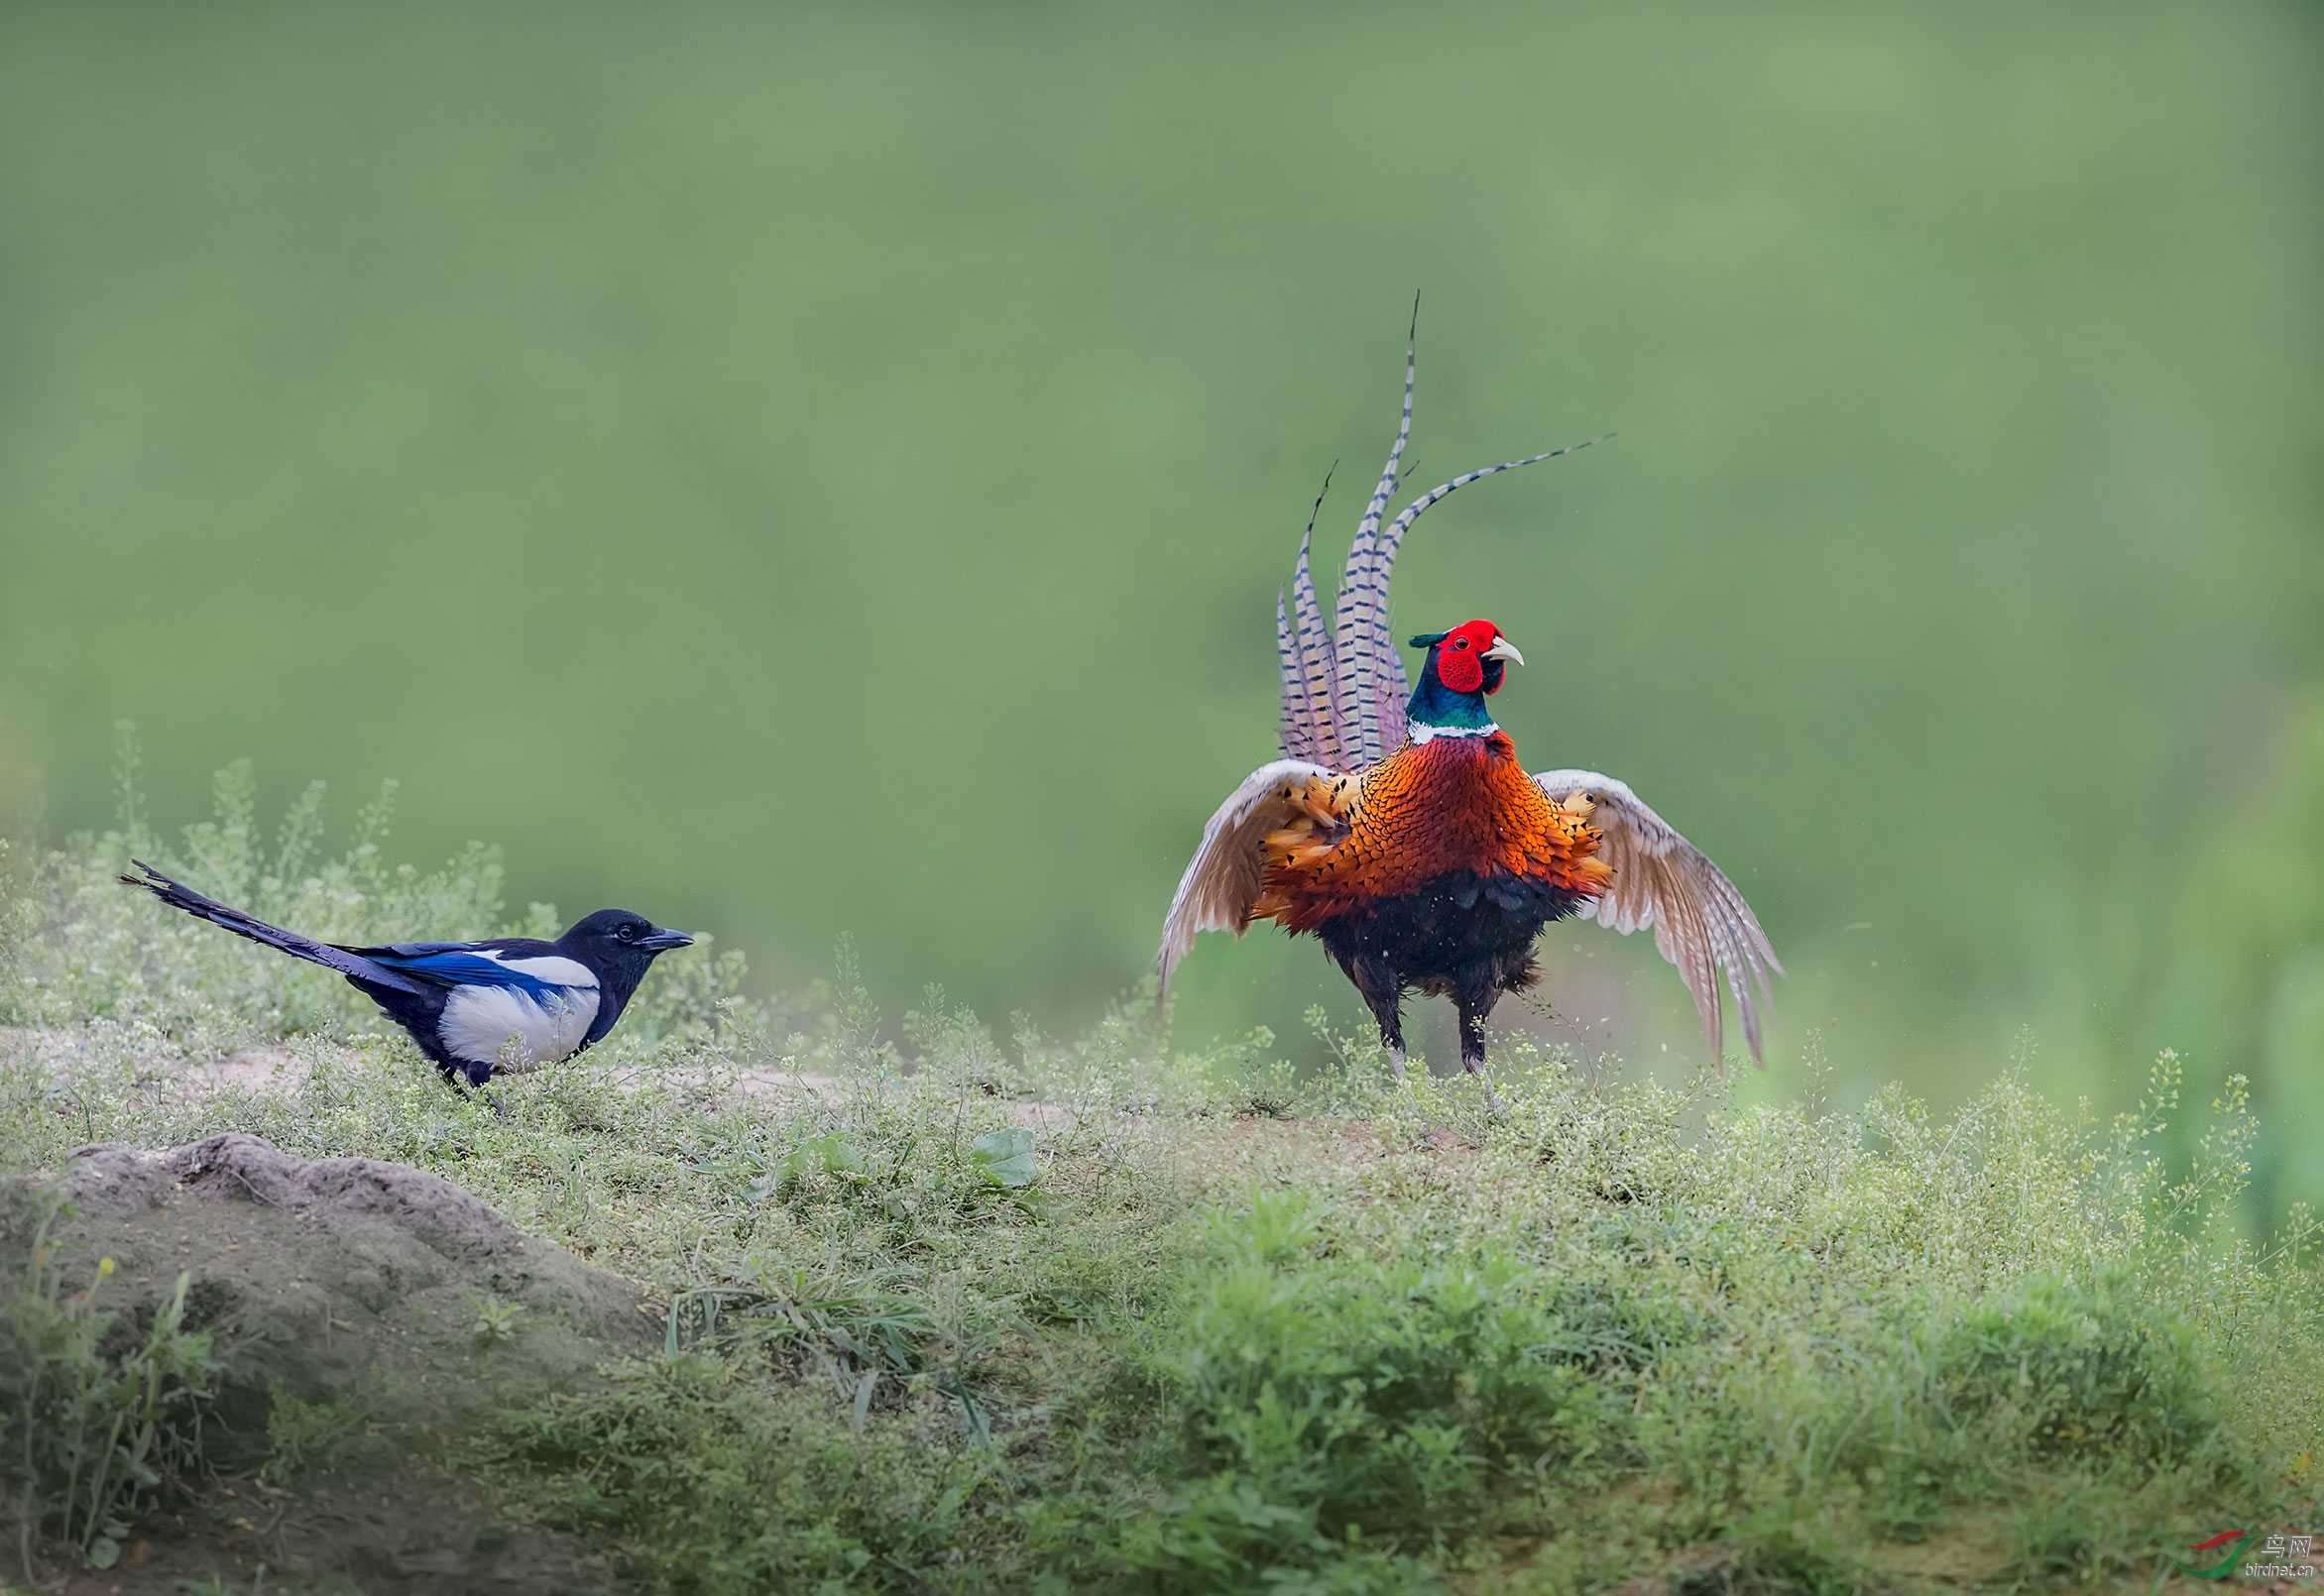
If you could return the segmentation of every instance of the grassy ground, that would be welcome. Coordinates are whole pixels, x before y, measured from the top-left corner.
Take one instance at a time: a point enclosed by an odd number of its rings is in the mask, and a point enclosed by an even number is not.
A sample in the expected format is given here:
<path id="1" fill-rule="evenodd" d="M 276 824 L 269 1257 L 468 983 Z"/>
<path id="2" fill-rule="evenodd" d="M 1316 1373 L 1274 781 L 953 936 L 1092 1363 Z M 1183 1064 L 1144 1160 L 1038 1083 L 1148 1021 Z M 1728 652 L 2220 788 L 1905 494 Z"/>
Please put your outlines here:
<path id="1" fill-rule="evenodd" d="M 216 822 L 167 849 L 138 829 L 8 860 L 0 1172 L 53 1171 L 83 1142 L 168 1145 L 232 1128 L 306 1158 L 356 1154 L 416 1164 L 473 1192 L 518 1224 L 647 1287 L 664 1310 L 663 1354 L 471 1427 L 457 1467 L 609 1555 L 624 1581 L 663 1590 L 1582 1591 L 1861 1591 L 1947 1580 L 2016 1589 L 2153 1584 L 2171 1553 L 2227 1528 L 2309 1529 L 2320 1508 L 2314 1449 L 2324 1430 L 2324 1301 L 2308 1222 L 2264 1245 L 2231 1231 L 2252 1125 L 2237 1094 L 2205 1106 L 2201 1161 L 2171 1172 L 2148 1150 L 2178 1104 L 2175 1061 L 2158 1061 L 2144 1112 L 2104 1122 L 2040 1101 L 2011 1072 L 1945 1119 L 1892 1089 L 1858 1110 L 1735 1107 L 1712 1079 L 1674 1088 L 1515 1040 L 1497 1050 L 1497 1102 L 1470 1082 L 1390 1081 L 1352 1040 L 1323 1077 L 1292 1080 L 1265 1039 L 1186 1052 L 1135 1002 L 1071 1045 L 1016 1025 L 1006 1043 L 937 994 L 887 1025 L 850 974 L 788 1006 L 742 1000 L 738 961 L 699 950 L 664 960 L 618 1037 L 576 1063 L 496 1083 L 497 1106 L 453 1093 L 331 979 L 166 913 L 110 878 L 130 853 L 174 857 L 217 894 L 332 936 L 479 933 L 503 920 L 489 854 L 429 875 L 380 865 L 376 825 L 328 861 L 293 821 L 261 850 L 233 771 Z M 291 1402 L 273 1416 L 272 1466 L 329 1477 L 331 1415 Z M 258 1047 L 273 1066 L 190 1088 L 214 1061 Z M 23 1408 L 8 1414 L 10 1456 L 33 1468 Z M 168 1481 L 124 1496 L 129 1512 L 165 1499 Z"/>

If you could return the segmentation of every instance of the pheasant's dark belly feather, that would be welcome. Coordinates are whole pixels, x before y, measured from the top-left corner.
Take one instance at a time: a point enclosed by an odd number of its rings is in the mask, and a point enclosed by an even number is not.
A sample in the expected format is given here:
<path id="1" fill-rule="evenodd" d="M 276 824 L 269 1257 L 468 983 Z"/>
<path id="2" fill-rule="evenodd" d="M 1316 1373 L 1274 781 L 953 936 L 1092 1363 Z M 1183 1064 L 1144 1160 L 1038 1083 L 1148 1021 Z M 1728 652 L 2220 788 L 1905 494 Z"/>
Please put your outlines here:
<path id="1" fill-rule="evenodd" d="M 1359 965 L 1395 975 L 1398 985 L 1414 987 L 1432 995 L 1456 996 L 1464 986 L 1493 991 L 1517 990 L 1531 984 L 1538 974 L 1531 947 L 1545 925 L 1572 914 L 1587 897 L 1586 893 L 1541 879 L 1460 871 L 1439 876 L 1414 890 L 1339 914 L 1318 926 L 1314 932 L 1360 987 L 1367 983 L 1355 973 Z"/>

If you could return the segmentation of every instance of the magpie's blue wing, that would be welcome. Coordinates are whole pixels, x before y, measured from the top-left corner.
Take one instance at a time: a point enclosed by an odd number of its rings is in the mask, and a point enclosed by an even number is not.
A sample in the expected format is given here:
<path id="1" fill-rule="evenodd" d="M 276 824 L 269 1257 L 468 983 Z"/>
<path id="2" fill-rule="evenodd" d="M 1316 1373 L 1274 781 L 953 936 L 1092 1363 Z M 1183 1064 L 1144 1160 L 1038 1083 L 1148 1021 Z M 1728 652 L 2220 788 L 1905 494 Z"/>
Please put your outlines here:
<path id="1" fill-rule="evenodd" d="M 598 984 L 595 974 L 585 967 L 542 944 L 541 952 L 519 951 L 498 943 L 406 943 L 351 951 L 399 972 L 438 987 L 487 986 L 519 989 L 532 995 Z"/>
<path id="2" fill-rule="evenodd" d="M 468 985 L 507 986 L 522 984 L 520 976 L 467 944 L 403 944 L 364 950 L 365 958 L 434 986 L 449 988 Z"/>

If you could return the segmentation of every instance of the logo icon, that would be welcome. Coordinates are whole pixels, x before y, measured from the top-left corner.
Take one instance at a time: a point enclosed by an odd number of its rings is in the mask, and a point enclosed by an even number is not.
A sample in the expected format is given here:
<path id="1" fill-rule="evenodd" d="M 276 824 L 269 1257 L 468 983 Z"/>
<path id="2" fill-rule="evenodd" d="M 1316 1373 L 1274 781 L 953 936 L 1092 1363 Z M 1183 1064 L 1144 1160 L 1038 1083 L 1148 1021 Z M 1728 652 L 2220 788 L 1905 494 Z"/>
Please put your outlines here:
<path id="1" fill-rule="evenodd" d="M 2257 1531 L 2228 1531 L 2191 1545 L 2187 1548 L 2205 1561 L 2199 1565 L 2182 1562 L 2177 1563 L 2180 1572 L 2195 1578 L 2219 1580 L 2231 1577 L 2235 1574 L 2245 1552 L 2259 1536 Z"/>
<path id="2" fill-rule="evenodd" d="M 2307 1559 L 2312 1556 L 2316 1537 L 2310 1534 L 2273 1533 L 2265 1535 L 2259 1530 L 2226 1532 L 2187 1546 L 2200 1562 L 2174 1562 L 2179 1572 L 2194 1578 L 2220 1580 L 2239 1576 L 2249 1578 L 2314 1580 L 2319 1570 Z M 2258 1560 L 2245 1561 L 2257 1546 Z"/>

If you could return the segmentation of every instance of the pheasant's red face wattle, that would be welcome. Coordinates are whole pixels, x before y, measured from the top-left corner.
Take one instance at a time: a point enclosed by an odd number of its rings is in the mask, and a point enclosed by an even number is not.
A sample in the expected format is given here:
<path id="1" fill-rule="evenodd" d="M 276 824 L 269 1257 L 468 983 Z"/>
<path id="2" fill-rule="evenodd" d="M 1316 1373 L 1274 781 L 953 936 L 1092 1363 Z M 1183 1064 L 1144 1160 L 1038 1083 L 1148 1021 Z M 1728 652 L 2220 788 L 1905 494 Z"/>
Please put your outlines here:
<path id="1" fill-rule="evenodd" d="M 1446 687 L 1460 693 L 1475 692 L 1485 687 L 1484 655 L 1493 647 L 1499 636 L 1498 628 L 1488 621 L 1479 619 L 1470 621 L 1447 633 L 1438 651 L 1438 673 Z"/>

